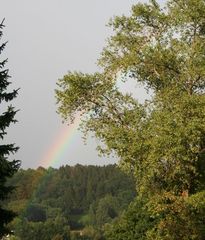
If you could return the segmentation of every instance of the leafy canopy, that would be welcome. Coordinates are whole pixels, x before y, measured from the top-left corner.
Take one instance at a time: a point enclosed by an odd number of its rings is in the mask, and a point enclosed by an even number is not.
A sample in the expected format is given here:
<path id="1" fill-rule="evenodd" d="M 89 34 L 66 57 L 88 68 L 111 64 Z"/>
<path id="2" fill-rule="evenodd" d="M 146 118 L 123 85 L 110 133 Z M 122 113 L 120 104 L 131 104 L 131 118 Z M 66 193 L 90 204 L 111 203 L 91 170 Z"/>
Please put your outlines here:
<path id="1" fill-rule="evenodd" d="M 204 239 L 205 235 L 203 230 L 204 200 L 197 198 L 197 194 L 204 195 L 205 181 L 205 86 L 205 2 L 201 0 L 168 0 L 164 9 L 154 0 L 149 2 L 145 4 L 140 3 L 133 6 L 130 16 L 118 16 L 110 21 L 110 26 L 114 31 L 114 35 L 109 39 L 108 44 L 103 50 L 99 63 L 101 67 L 101 72 L 93 74 L 86 74 L 79 72 L 70 72 L 58 81 L 58 87 L 56 94 L 59 114 L 67 121 L 72 121 L 78 111 L 82 116 L 83 122 L 82 127 L 85 132 L 92 131 L 103 143 L 102 153 L 114 152 L 119 157 L 121 166 L 126 170 L 134 172 L 139 196 L 143 198 L 150 217 L 156 219 L 155 224 L 143 233 L 146 239 Z M 141 84 L 148 90 L 152 92 L 152 99 L 141 104 L 130 94 L 123 94 L 118 87 L 118 81 L 130 81 L 130 78 Z M 183 227 L 186 222 L 188 228 Z"/>

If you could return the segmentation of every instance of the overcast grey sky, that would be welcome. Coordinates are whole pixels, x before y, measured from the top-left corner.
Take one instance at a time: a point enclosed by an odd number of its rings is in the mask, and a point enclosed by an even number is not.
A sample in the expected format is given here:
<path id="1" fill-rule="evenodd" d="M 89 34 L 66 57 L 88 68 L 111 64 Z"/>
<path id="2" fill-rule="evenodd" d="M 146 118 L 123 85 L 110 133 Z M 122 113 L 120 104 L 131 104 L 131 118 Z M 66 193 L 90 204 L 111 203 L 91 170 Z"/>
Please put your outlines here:
<path id="1" fill-rule="evenodd" d="M 132 0 L 42 0 L 2 0 L 1 3 L 0 13 L 1 19 L 5 18 L 5 26 L 3 40 L 8 40 L 9 42 L 4 52 L 4 56 L 8 59 L 8 64 L 9 72 L 12 77 L 12 88 L 17 87 L 21 88 L 18 96 L 13 105 L 20 110 L 17 115 L 18 123 L 13 127 L 8 130 L 8 134 L 7 141 L 15 142 L 21 148 L 15 156 L 22 161 L 22 167 L 26 168 L 30 167 L 35 168 L 41 165 L 42 158 L 51 147 L 55 141 L 62 126 L 61 119 L 56 113 L 56 109 L 54 93 L 56 86 L 56 81 L 69 71 L 78 70 L 84 72 L 93 72 L 97 70 L 96 62 L 102 49 L 105 44 L 105 39 L 110 35 L 110 30 L 105 26 L 110 18 L 115 15 L 128 14 L 132 5 L 139 1 Z M 86 147 L 81 139 L 81 134 L 76 132 L 65 152 L 58 161 L 51 166 L 58 167 L 64 164 L 73 165 L 77 163 L 84 164 L 106 164 L 116 161 L 113 159 L 99 158 L 95 149 L 96 145 L 94 140 L 89 140 Z"/>

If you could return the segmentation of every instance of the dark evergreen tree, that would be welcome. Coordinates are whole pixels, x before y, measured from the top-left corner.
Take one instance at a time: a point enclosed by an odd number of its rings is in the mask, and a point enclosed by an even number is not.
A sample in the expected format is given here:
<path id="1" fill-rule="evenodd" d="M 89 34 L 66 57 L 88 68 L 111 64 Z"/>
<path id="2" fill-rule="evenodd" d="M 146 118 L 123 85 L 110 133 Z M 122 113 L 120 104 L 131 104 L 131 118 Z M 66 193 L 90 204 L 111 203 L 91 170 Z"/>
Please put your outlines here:
<path id="1" fill-rule="evenodd" d="M 0 61 L 0 103 L 2 106 L 2 108 L 6 107 L 6 110 L 1 110 L 0 117 L 0 136 L 1 140 L 0 149 L 0 238 L 5 235 L 9 233 L 9 229 L 6 226 L 13 218 L 15 215 L 12 211 L 8 210 L 4 207 L 4 201 L 8 196 L 9 193 L 13 190 L 13 186 L 9 186 L 7 183 L 7 179 L 13 176 L 15 172 L 19 169 L 20 161 L 17 160 L 9 161 L 8 156 L 14 153 L 19 149 L 13 144 L 3 144 L 4 137 L 7 133 L 6 130 L 11 124 L 16 122 L 15 117 L 16 112 L 12 106 L 6 106 L 8 102 L 15 98 L 17 95 L 18 90 L 14 90 L 10 92 L 7 92 L 7 88 L 11 83 L 7 80 L 11 77 L 8 74 L 8 69 L 5 69 L 5 65 L 8 59 Z M 3 21 L 0 24 L 0 40 L 2 37 L 3 33 L 2 31 L 4 26 Z M 0 45 L 0 55 L 4 49 L 6 45 L 6 41 Z"/>

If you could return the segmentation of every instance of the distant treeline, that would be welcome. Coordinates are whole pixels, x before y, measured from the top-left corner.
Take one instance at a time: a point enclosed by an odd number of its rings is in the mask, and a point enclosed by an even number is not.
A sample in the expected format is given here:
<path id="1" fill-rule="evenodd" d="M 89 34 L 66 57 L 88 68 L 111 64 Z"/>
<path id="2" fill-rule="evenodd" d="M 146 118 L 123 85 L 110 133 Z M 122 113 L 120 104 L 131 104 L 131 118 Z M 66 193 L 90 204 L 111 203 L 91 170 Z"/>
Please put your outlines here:
<path id="1" fill-rule="evenodd" d="M 16 186 L 16 190 L 12 194 L 8 203 L 8 207 L 14 210 L 18 215 L 15 220 L 11 223 L 11 227 L 14 232 L 14 239 L 30 240 L 73 239 L 103 239 L 103 228 L 106 224 L 111 222 L 123 212 L 134 198 L 136 194 L 134 180 L 121 171 L 116 165 L 110 165 L 101 167 L 97 166 L 87 166 L 77 165 L 73 167 L 69 166 L 64 166 L 57 169 L 52 168 L 46 169 L 40 167 L 36 170 L 31 169 L 25 170 L 21 170 L 12 178 L 10 183 Z"/>

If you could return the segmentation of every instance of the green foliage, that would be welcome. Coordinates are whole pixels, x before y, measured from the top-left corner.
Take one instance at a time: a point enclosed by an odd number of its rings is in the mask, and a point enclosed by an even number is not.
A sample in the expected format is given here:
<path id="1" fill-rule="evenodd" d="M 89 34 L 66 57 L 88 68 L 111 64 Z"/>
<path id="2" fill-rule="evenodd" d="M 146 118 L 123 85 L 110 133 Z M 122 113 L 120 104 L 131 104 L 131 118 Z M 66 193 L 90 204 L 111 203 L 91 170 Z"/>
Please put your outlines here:
<path id="1" fill-rule="evenodd" d="M 46 219 L 46 215 L 45 211 L 41 206 L 37 205 L 29 205 L 26 209 L 25 216 L 28 221 L 37 222 L 44 222 Z"/>
<path id="2" fill-rule="evenodd" d="M 146 234 L 147 230 L 153 226 L 155 222 L 154 218 L 150 217 L 148 210 L 145 206 L 146 206 L 146 202 L 145 200 L 138 197 L 132 202 L 127 210 L 117 219 L 111 224 L 107 224 L 105 227 L 105 235 L 106 239 L 115 240 L 123 240 L 125 239 L 130 240 L 137 239 L 144 240 L 148 238 L 146 238 Z"/>
<path id="3" fill-rule="evenodd" d="M 54 236 L 51 240 L 64 240 L 62 235 L 58 234 Z"/>
<path id="4" fill-rule="evenodd" d="M 8 198 L 8 196 L 12 191 L 14 187 L 7 184 L 7 179 L 12 177 L 17 170 L 19 169 L 20 161 L 14 160 L 9 162 L 8 156 L 14 153 L 19 149 L 13 144 L 1 144 L 0 147 L 0 238 L 9 233 L 11 231 L 7 228 L 7 224 L 14 218 L 15 214 L 11 211 L 5 208 L 4 200 Z M 7 103 L 14 99 L 17 95 L 17 90 L 13 90 L 12 92 L 7 92 L 7 87 L 10 85 L 8 71 L 5 67 L 7 60 L 0 60 L 0 101 L 2 110 L 0 116 L 0 137 L 2 141 L 7 133 L 6 130 L 11 124 L 16 122 L 15 117 L 16 112 L 13 106 L 7 106 Z M 0 24 L 0 39 L 2 38 L 4 25 L 3 24 L 4 20 Z M 7 44 L 3 42 L 0 46 L 0 55 Z M 8 109 L 4 110 L 6 106 Z"/>
<path id="5" fill-rule="evenodd" d="M 103 235 L 102 231 L 104 224 L 113 221 L 125 209 L 135 196 L 135 187 L 133 179 L 129 177 L 114 165 L 110 165 L 102 167 L 77 165 L 73 167 L 64 166 L 59 169 L 50 169 L 38 168 L 36 171 L 31 169 L 18 171 L 9 182 L 17 184 L 17 188 L 10 197 L 8 204 L 9 208 L 17 210 L 19 216 L 9 225 L 14 230 L 15 236 L 23 240 L 30 239 L 37 240 L 56 239 L 92 239 L 101 240 Z"/>
<path id="6" fill-rule="evenodd" d="M 181 239 L 205 239 L 203 228 L 204 218 L 204 212 L 197 210 L 189 202 L 197 196 L 202 196 L 205 189 L 205 173 L 204 169 L 205 155 L 205 70 L 204 62 L 205 58 L 205 2 L 201 0 L 169 0 L 163 9 L 156 1 L 152 0 L 148 3 L 140 3 L 133 6 L 130 16 L 116 17 L 109 23 L 115 34 L 109 39 L 107 47 L 103 50 L 99 63 L 102 69 L 100 73 L 90 74 L 70 72 L 58 81 L 58 88 L 56 92 L 59 113 L 67 122 L 72 121 L 76 114 L 80 113 L 83 120 L 82 129 L 85 133 L 91 132 L 104 143 L 98 148 L 102 153 L 109 154 L 113 152 L 119 157 L 121 167 L 125 170 L 134 173 L 140 198 L 145 200 L 144 206 L 149 217 L 155 219 L 154 224 L 149 225 L 149 230 L 142 226 L 137 220 L 135 227 L 137 230 L 139 223 L 142 229 L 147 229 L 143 239 L 164 239 L 168 240 Z M 128 81 L 134 79 L 152 93 L 152 99 L 141 104 L 130 94 L 123 94 L 118 87 L 118 81 Z M 197 205 L 203 209 L 203 199 L 199 198 Z M 141 239 L 140 236 L 131 235 L 133 239 Z M 129 222 L 129 216 L 124 220 Z M 129 227 L 125 230 L 129 233 Z"/>
<path id="7" fill-rule="evenodd" d="M 24 240 L 34 239 L 35 240 L 48 240 L 55 239 L 60 237 L 64 240 L 69 240 L 70 238 L 70 230 L 68 226 L 66 226 L 67 221 L 62 217 L 57 217 L 56 219 L 45 221 L 47 222 L 29 222 L 24 219 L 16 219 L 15 228 L 15 235 Z"/>
<path id="8" fill-rule="evenodd" d="M 105 224 L 112 221 L 112 219 L 116 218 L 119 214 L 120 213 L 120 209 L 122 210 L 122 208 L 120 208 L 120 204 L 119 199 L 110 195 L 107 195 L 103 198 L 102 198 L 97 202 L 90 207 L 90 214 L 92 222 L 91 223 L 96 226 L 101 227 Z"/>

